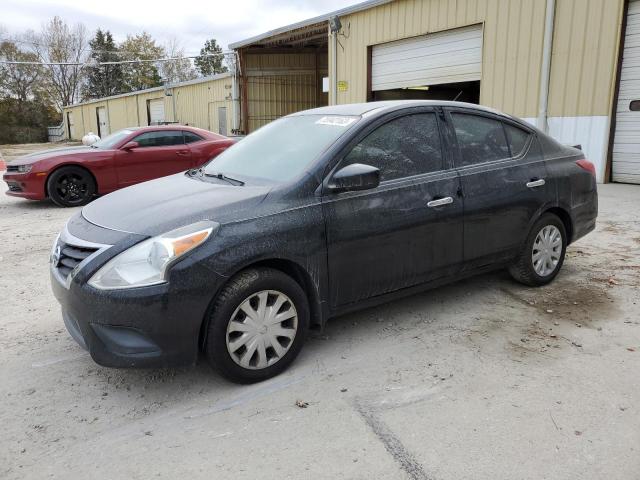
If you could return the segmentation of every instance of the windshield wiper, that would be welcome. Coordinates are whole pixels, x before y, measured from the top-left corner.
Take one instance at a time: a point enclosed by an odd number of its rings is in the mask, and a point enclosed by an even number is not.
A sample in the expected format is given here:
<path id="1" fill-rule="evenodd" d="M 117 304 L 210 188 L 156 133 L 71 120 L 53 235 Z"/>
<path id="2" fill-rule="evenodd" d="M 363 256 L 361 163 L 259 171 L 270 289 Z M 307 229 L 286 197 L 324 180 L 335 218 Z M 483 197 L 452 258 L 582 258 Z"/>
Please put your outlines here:
<path id="1" fill-rule="evenodd" d="M 204 175 L 208 177 L 214 177 L 219 179 L 224 180 L 231 184 L 241 186 L 245 185 L 245 182 L 242 181 L 228 176 L 220 172 L 210 172 L 212 173 L 205 172 Z"/>

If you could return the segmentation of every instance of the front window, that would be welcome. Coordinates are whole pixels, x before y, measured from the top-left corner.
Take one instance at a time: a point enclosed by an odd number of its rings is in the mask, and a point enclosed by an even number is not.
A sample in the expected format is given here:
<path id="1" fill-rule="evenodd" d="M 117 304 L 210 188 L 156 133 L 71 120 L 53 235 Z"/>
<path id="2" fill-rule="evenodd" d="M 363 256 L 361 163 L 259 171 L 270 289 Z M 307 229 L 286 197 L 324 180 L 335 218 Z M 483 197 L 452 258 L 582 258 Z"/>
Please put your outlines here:
<path id="1" fill-rule="evenodd" d="M 156 131 L 146 132 L 134 138 L 133 141 L 137 142 L 140 147 L 159 147 L 179 145 L 184 144 L 184 140 L 182 131 L 174 131 L 162 130 L 160 131 Z"/>
<path id="2" fill-rule="evenodd" d="M 135 129 L 124 129 L 113 133 L 105 137 L 92 145 L 92 147 L 96 148 L 107 149 L 112 149 L 118 144 L 135 131 Z"/>
<path id="3" fill-rule="evenodd" d="M 261 128 L 223 152 L 206 166 L 205 174 L 222 173 L 231 177 L 254 177 L 276 182 L 286 182 L 300 175 L 314 160 L 357 123 L 360 117 L 333 115 L 298 115 L 279 119 Z"/>

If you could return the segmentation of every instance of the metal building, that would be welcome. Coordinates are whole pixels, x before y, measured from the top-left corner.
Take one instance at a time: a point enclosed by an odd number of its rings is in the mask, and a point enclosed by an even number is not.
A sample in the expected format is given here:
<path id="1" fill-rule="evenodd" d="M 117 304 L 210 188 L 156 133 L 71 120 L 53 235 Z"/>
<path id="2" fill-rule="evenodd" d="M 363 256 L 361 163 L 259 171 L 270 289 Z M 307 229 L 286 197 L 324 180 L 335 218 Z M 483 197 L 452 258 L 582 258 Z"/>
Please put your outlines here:
<path id="1" fill-rule="evenodd" d="M 562 142 L 581 145 L 589 159 L 596 164 L 598 180 L 640 183 L 640 0 L 371 0 L 360 4 L 272 31 L 231 45 L 239 57 L 240 129 L 249 132 L 274 119 L 293 111 L 322 105 L 404 98 L 457 99 L 486 105 L 516 115 L 545 130 Z"/>
<path id="2" fill-rule="evenodd" d="M 64 109 L 68 137 L 77 139 L 90 130 L 101 134 L 128 126 L 167 121 L 186 123 L 221 133 L 248 133 L 275 119 L 296 111 L 326 105 L 389 99 L 453 99 L 487 105 L 522 118 L 544 130 L 565 144 L 581 145 L 587 157 L 596 164 L 597 180 L 640 183 L 640 0 L 371 0 L 229 45 L 234 51 L 231 74 L 89 102 Z"/>
<path id="3" fill-rule="evenodd" d="M 80 140 L 86 133 L 93 132 L 102 137 L 123 128 L 135 126 L 142 126 L 175 122 L 202 128 L 225 135 L 231 134 L 233 111 L 232 93 L 233 83 L 231 74 L 227 73 L 190 81 L 89 101 L 63 108 L 63 118 L 66 137 L 75 140 Z"/>

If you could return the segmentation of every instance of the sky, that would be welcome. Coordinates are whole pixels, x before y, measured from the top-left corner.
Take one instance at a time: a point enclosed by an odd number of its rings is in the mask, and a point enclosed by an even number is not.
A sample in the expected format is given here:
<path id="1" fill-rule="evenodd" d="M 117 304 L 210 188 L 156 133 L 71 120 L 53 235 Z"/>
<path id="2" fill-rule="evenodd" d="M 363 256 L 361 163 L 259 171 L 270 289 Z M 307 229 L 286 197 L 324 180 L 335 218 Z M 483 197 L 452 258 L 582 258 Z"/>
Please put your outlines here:
<path id="1" fill-rule="evenodd" d="M 20 33 L 30 29 L 38 31 L 44 23 L 57 14 L 69 23 L 83 23 L 92 33 L 98 28 L 110 30 L 117 41 L 123 41 L 127 35 L 147 31 L 162 45 L 176 38 L 186 54 L 197 54 L 207 38 L 216 38 L 226 52 L 229 43 L 236 42 L 270 30 L 361 2 L 361 0 L 182 0 L 178 2 L 138 0 L 1 0 L 0 31 L 4 30 L 11 35 Z"/>

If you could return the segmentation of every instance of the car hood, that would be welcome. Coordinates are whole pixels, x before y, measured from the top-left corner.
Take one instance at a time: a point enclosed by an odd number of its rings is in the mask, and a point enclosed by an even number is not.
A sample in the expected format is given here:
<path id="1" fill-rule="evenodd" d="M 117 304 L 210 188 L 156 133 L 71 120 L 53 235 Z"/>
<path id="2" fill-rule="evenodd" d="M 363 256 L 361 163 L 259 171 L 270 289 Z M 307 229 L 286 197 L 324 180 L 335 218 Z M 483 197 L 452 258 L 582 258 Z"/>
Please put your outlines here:
<path id="1" fill-rule="evenodd" d="M 68 147 L 46 150 L 29 154 L 17 158 L 11 163 L 15 165 L 31 164 L 44 159 L 48 159 L 65 156 L 79 154 L 83 154 L 87 152 L 94 152 L 98 150 L 87 146 L 76 146 L 74 147 Z"/>
<path id="2" fill-rule="evenodd" d="M 203 220 L 213 220 L 221 224 L 255 215 L 255 207 L 266 197 L 271 187 L 259 186 L 237 186 L 200 180 L 181 173 L 146 182 L 117 191 L 96 200 L 83 208 L 82 214 L 86 220 L 96 225 L 114 230 L 151 236 L 156 235 Z"/>

